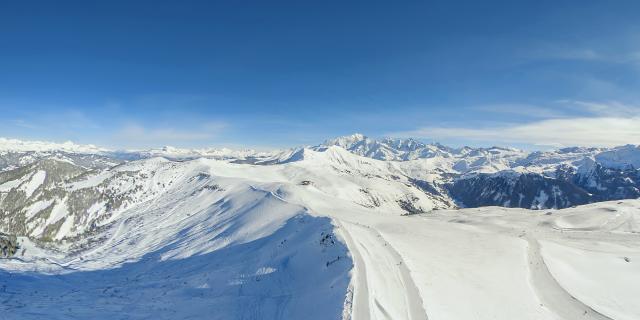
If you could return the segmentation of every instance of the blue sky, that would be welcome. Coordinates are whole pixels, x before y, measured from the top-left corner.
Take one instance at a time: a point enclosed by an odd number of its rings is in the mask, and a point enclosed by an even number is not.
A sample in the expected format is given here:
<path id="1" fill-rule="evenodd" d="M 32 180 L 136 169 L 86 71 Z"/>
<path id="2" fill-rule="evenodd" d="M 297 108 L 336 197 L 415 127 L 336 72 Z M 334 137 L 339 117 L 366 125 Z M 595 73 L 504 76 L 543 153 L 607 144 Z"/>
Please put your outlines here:
<path id="1" fill-rule="evenodd" d="M 170 145 L 186 147 L 217 146 L 278 147 L 317 143 L 329 137 L 358 132 L 371 136 L 407 136 L 454 145 L 509 145 L 528 148 L 545 148 L 564 145 L 615 145 L 640 142 L 640 1 L 468 1 L 464 2 L 444 1 L 101 1 L 17 1 L 0 5 L 0 137 L 78 142 L 125 148 Z"/>

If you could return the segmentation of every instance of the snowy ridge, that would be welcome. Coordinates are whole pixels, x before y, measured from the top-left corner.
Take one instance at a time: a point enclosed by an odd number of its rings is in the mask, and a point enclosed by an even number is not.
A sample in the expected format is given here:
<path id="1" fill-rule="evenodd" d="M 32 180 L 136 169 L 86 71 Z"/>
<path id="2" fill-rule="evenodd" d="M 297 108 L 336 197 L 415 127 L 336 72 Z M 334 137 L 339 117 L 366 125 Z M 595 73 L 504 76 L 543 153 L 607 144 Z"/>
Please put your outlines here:
<path id="1" fill-rule="evenodd" d="M 549 151 L 538 151 L 528 152 L 512 148 L 495 147 L 485 148 L 473 148 L 469 147 L 455 148 L 446 147 L 439 144 L 425 144 L 414 139 L 399 139 L 385 138 L 380 140 L 372 139 L 360 133 L 328 140 L 317 147 L 339 146 L 355 154 L 380 160 L 406 161 L 424 159 L 436 159 L 442 169 L 452 170 L 461 173 L 473 172 L 484 173 L 491 173 L 503 170 L 511 170 L 517 167 L 523 167 L 532 172 L 544 172 L 551 171 L 561 165 L 572 165 L 586 157 L 594 157 L 598 162 L 607 167 L 616 168 L 633 166 L 640 169 L 640 146 L 630 145 L 611 148 L 594 148 L 572 147 Z"/>
<path id="2" fill-rule="evenodd" d="M 160 157 L 164 157 L 172 159 L 191 159 L 204 157 L 225 160 L 240 160 L 265 161 L 277 156 L 288 151 L 279 150 L 269 151 L 258 151 L 249 149 L 237 150 L 226 148 L 200 148 L 190 149 L 167 146 L 160 148 L 144 149 L 122 150 L 118 150 L 99 147 L 90 144 L 86 145 L 77 144 L 69 141 L 63 143 L 59 143 L 42 141 L 29 141 L 13 139 L 0 138 L 0 155 L 5 155 L 8 153 L 18 153 L 23 154 L 28 153 L 33 157 L 38 158 L 55 155 L 60 157 L 60 153 L 67 154 L 99 155 L 119 160 L 135 160 L 143 158 Z"/>
<path id="3" fill-rule="evenodd" d="M 341 314 L 351 265 L 344 246 L 336 239 L 328 219 L 309 216 L 303 208 L 285 202 L 270 192 L 258 189 L 242 181 L 231 179 L 221 179 L 199 175 L 202 165 L 195 163 L 180 168 L 180 173 L 192 172 L 178 177 L 173 166 L 161 165 L 161 174 L 187 180 L 163 190 L 159 201 L 143 202 L 120 213 L 104 232 L 74 243 L 71 249 L 75 254 L 67 255 L 44 251 L 24 239 L 23 246 L 27 251 L 18 259 L 2 262 L 3 270 L 31 270 L 41 274 L 34 277 L 32 273 L 14 274 L 11 281 L 12 297 L 1 305 L 4 318 L 37 319 L 42 317 L 65 318 L 70 317 L 111 318 L 121 315 L 124 307 L 129 316 L 135 318 L 151 316 L 161 319 L 210 316 L 214 319 L 221 319 L 259 316 L 271 319 L 285 319 L 307 317 L 311 300 L 318 319 Z M 24 306 L 21 301 L 28 296 L 39 303 Z M 39 283 L 35 293 L 32 284 L 35 280 Z M 5 280 L 7 271 L 0 271 Z M 56 308 L 62 304 L 70 308 Z"/>
<path id="4" fill-rule="evenodd" d="M 532 154 L 506 148 L 442 149 L 445 154 L 403 161 L 378 159 L 361 155 L 340 145 L 322 145 L 288 150 L 255 158 L 249 153 L 229 158 L 209 156 L 191 158 L 190 152 L 166 151 L 188 157 L 146 156 L 104 167 L 103 157 L 43 157 L 0 173 L 0 232 L 20 235 L 18 254 L 8 259 L 0 259 L 0 314 L 7 319 L 109 319 L 125 316 L 132 319 L 173 319 L 209 317 L 215 319 L 566 319 L 639 319 L 640 313 L 635 297 L 640 296 L 640 239 L 640 201 L 637 195 L 638 171 L 632 165 L 634 146 L 611 149 L 568 149 Z M 385 146 L 417 151 L 417 143 L 387 142 Z M 459 199 L 482 207 L 456 210 Z M 358 136 L 338 142 L 347 145 L 365 139 Z M 555 209 L 593 201 L 599 202 L 567 209 Z M 602 202 L 611 196 L 634 199 Z M 533 209 L 494 207 L 494 203 Z M 617 168 L 606 161 L 627 164 Z"/>
<path id="5" fill-rule="evenodd" d="M 337 146 L 358 155 L 379 160 L 392 161 L 411 161 L 423 159 L 438 159 L 431 164 L 437 163 L 443 169 L 452 170 L 459 173 L 476 172 L 489 173 L 524 167 L 531 171 L 544 172 L 549 171 L 560 165 L 570 165 L 586 157 L 593 157 L 604 166 L 613 168 L 640 167 L 640 146 L 629 145 L 612 148 L 587 148 L 575 147 L 543 152 L 539 151 L 529 152 L 511 148 L 496 147 L 486 148 L 450 148 L 437 143 L 426 144 L 414 139 L 402 139 L 386 138 L 378 140 L 357 133 L 352 135 L 330 139 L 319 145 L 307 148 L 319 150 L 332 146 Z M 0 138 L 0 153 L 15 152 L 59 152 L 104 155 L 127 160 L 160 156 L 172 159 L 191 159 L 204 157 L 215 159 L 267 164 L 271 164 L 295 160 L 295 156 L 305 148 L 294 148 L 286 150 L 258 151 L 249 149 L 237 150 L 226 148 L 210 148 L 190 149 L 167 146 L 155 149 L 125 150 L 113 150 L 92 145 L 81 145 L 70 142 L 58 143 L 39 141 L 28 141 Z"/>
<path id="6" fill-rule="evenodd" d="M 40 141 L 26 141 L 14 139 L 0 138 L 0 152 L 19 152 L 36 151 L 40 152 L 53 151 L 62 151 L 66 152 L 96 154 L 106 152 L 109 150 L 92 145 L 81 145 L 68 141 L 63 143 L 59 143 Z"/>
<path id="7" fill-rule="evenodd" d="M 613 148 L 609 150 L 604 151 L 596 155 L 595 159 L 607 167 L 618 168 L 627 168 L 631 167 L 636 168 L 640 168 L 640 146 L 634 145 L 627 145 Z"/>
<path id="8" fill-rule="evenodd" d="M 258 166 L 206 159 L 178 162 L 157 158 L 136 161 L 114 168 L 113 172 L 139 172 L 142 188 L 131 186 L 126 190 L 137 190 L 131 204 L 103 222 L 103 228 L 87 237 L 63 242 L 73 254 L 48 252 L 23 239 L 24 255 L 0 262 L 0 268 L 14 275 L 3 282 L 12 288 L 14 298 L 3 306 L 3 311 L 22 319 L 38 316 L 37 305 L 51 315 L 56 305 L 67 304 L 73 311 L 61 310 L 60 316 L 112 317 L 125 305 L 134 319 L 152 314 L 159 318 L 195 316 L 216 310 L 220 318 L 243 318 L 255 313 L 271 318 L 309 317 L 309 303 L 319 308 L 312 314 L 321 319 L 345 313 L 353 319 L 424 318 L 469 319 L 550 319 L 583 317 L 587 319 L 632 319 L 640 314 L 629 292 L 637 292 L 637 264 L 629 262 L 640 258 L 636 233 L 640 231 L 639 201 L 602 203 L 574 209 L 533 212 L 521 209 L 484 208 L 447 211 L 401 217 L 403 209 L 390 202 L 380 207 L 363 207 L 357 186 L 368 180 L 355 180 L 343 170 L 360 170 L 382 174 L 389 170 L 385 161 L 359 157 L 337 147 L 323 151 L 306 150 L 302 160 L 279 165 Z M 382 196 L 391 194 L 404 183 L 373 179 L 367 187 Z M 601 282 L 601 269 L 583 266 L 581 259 L 600 262 L 620 277 Z M 587 250 L 597 239 L 600 253 Z M 39 302 L 22 306 L 21 298 Z M 37 279 L 25 269 L 40 273 Z M 459 299 L 470 301 L 460 308 Z M 95 305 L 96 299 L 110 303 Z"/>
<path id="9" fill-rule="evenodd" d="M 165 146 L 165 147 L 157 149 L 142 150 L 136 151 L 126 151 L 126 152 L 139 155 L 144 158 L 151 157 L 163 157 L 173 159 L 182 159 L 209 158 L 223 160 L 241 160 L 254 159 L 254 161 L 264 161 L 268 160 L 272 157 L 276 156 L 283 152 L 279 150 L 271 151 L 258 151 L 249 149 L 239 150 L 235 150 L 227 148 L 213 148 L 191 149 L 177 148 L 169 146 Z"/>
<path id="10" fill-rule="evenodd" d="M 321 146 L 338 146 L 356 154 L 381 160 L 414 160 L 420 158 L 429 158 L 439 156 L 450 157 L 453 150 L 438 144 L 428 145 L 413 139 L 394 139 L 388 138 L 381 140 L 377 140 L 371 139 L 361 134 L 357 133 L 352 135 L 328 140 L 324 142 Z"/>

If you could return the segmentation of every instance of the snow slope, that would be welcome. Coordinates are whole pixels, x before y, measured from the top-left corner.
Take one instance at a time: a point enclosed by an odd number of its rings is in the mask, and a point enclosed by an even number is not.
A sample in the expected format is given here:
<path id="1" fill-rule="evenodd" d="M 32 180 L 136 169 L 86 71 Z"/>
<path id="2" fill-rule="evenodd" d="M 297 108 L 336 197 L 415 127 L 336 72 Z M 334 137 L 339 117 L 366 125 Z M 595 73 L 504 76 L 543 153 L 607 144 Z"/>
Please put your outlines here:
<path id="1" fill-rule="evenodd" d="M 626 242 L 632 252 L 638 252 L 640 242 L 635 223 L 640 205 L 639 201 L 604 203 L 572 209 L 547 211 L 531 211 L 519 209 L 487 208 L 432 212 L 428 214 L 400 217 L 401 212 L 391 207 L 385 210 L 376 210 L 359 205 L 350 197 L 337 197 L 344 192 L 336 192 L 330 181 L 326 182 L 316 175 L 326 174 L 326 170 L 318 169 L 317 154 L 312 154 L 300 161 L 281 166 L 243 168 L 227 167 L 217 173 L 227 176 L 260 177 L 288 181 L 280 176 L 295 176 L 295 166 L 301 167 L 314 183 L 310 185 L 286 184 L 273 191 L 288 201 L 306 206 L 313 214 L 330 217 L 339 223 L 341 231 L 354 258 L 355 268 L 353 277 L 354 293 L 351 316 L 356 319 L 421 319 L 428 315 L 429 319 L 574 319 L 615 319 L 586 299 L 577 299 L 553 274 L 543 260 L 539 248 L 539 241 L 572 239 L 585 245 L 596 239 L 603 242 Z M 557 226 L 568 219 L 579 220 L 576 216 L 590 222 L 593 218 L 612 220 L 608 227 L 589 230 L 576 230 L 571 233 Z M 607 280 L 590 274 L 595 287 L 608 287 Z M 627 286 L 638 286 L 631 273 L 620 274 L 620 279 L 631 280 Z M 622 308 L 618 311 L 636 318 L 640 316 L 633 308 Z M 336 156 L 343 163 L 354 163 Z"/>
<path id="2" fill-rule="evenodd" d="M 640 286 L 637 264 L 640 259 L 639 200 L 606 202 L 562 210 L 531 210 L 493 207 L 455 210 L 433 210 L 446 207 L 438 200 L 412 185 L 406 173 L 406 164 L 361 157 L 336 146 L 319 149 L 300 149 L 291 161 L 270 165 L 250 165 L 204 158 L 179 162 L 158 158 L 135 161 L 87 176 L 68 187 L 87 187 L 127 172 L 136 177 L 135 184 L 128 178 L 113 179 L 112 186 L 131 191 L 126 205 L 104 216 L 88 236 L 64 238 L 48 249 L 24 239 L 25 253 L 0 262 L 0 319 L 33 319 L 112 318 L 125 314 L 130 318 L 188 319 L 206 317 L 228 319 L 639 319 L 640 313 L 634 301 Z M 405 200 L 426 213 L 407 215 Z"/>
<path id="3" fill-rule="evenodd" d="M 548 241 L 543 243 L 543 254 L 545 261 L 549 266 L 551 272 L 561 285 L 573 296 L 604 315 L 614 319 L 630 320 L 637 319 L 640 314 L 640 306 L 637 299 L 640 295 L 640 266 L 637 262 L 640 258 L 640 252 L 635 248 L 622 244 L 596 240 L 587 246 L 583 243 L 563 243 Z"/>
<path id="4" fill-rule="evenodd" d="M 105 232 L 85 240 L 83 249 L 71 248 L 71 255 L 35 248 L 27 242 L 26 251 L 14 259 L 1 261 L 2 319 L 41 319 L 98 318 L 110 319 L 126 314 L 128 318 L 155 318 L 159 319 L 200 318 L 204 315 L 214 319 L 243 318 L 287 319 L 298 318 L 338 318 L 342 312 L 352 264 L 345 247 L 336 237 L 330 219 L 310 216 L 304 208 L 285 202 L 272 193 L 240 179 L 216 178 L 200 174 L 209 168 L 198 161 L 177 166 L 171 163 L 156 162 L 157 175 L 180 179 L 153 199 L 141 202 L 119 213 Z"/>

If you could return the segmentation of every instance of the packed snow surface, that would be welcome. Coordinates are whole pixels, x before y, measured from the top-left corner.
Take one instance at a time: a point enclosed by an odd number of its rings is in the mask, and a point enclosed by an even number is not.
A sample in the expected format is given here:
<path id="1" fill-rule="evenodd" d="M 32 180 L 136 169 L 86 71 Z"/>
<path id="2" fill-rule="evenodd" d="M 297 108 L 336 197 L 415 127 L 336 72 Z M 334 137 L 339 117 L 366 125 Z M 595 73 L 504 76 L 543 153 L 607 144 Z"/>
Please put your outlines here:
<path id="1" fill-rule="evenodd" d="M 532 210 L 491 207 L 472 209 L 429 211 L 439 204 L 408 184 L 401 172 L 412 162 L 395 163 L 358 156 L 332 145 L 322 150 L 301 149 L 292 160 L 281 164 L 262 166 L 207 159 L 176 162 L 158 158 L 135 161 L 89 177 L 69 187 L 93 184 L 119 172 L 140 172 L 141 184 L 121 183 L 121 188 L 134 190 L 130 203 L 103 221 L 91 234 L 80 240 L 63 239 L 57 247 L 44 247 L 22 237 L 19 255 L 0 261 L 0 319 L 111 319 L 115 318 L 148 319 L 612 319 L 640 319 L 640 310 L 635 298 L 639 296 L 640 230 L 640 200 L 601 203 L 562 210 Z M 407 197 L 426 213 L 406 215 L 396 199 Z M 49 219 L 70 219 L 63 207 L 55 206 Z"/>

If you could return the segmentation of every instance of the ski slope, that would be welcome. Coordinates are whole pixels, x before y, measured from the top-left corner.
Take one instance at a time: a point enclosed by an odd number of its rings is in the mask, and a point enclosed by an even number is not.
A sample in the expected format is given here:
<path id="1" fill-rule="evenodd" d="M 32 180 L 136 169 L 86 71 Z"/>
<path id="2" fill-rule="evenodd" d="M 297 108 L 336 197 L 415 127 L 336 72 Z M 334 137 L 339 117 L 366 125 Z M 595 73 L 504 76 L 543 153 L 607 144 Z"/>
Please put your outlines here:
<path id="1" fill-rule="evenodd" d="M 638 296 L 640 249 L 640 200 L 608 202 L 560 210 L 531 210 L 491 207 L 455 210 L 439 210 L 408 216 L 396 200 L 409 197 L 427 211 L 438 208 L 439 202 L 407 184 L 400 164 L 357 156 L 335 146 L 320 151 L 304 149 L 293 162 L 263 166 L 204 159 L 176 162 L 156 158 L 131 162 L 99 175 L 125 171 L 144 172 L 144 181 L 132 196 L 132 202 L 104 220 L 98 232 L 79 240 L 67 240 L 57 247 L 45 249 L 23 238 L 24 255 L 0 261 L 0 319 L 52 319 L 99 318 L 166 319 L 382 319 L 640 319 L 640 312 L 633 298 Z"/>

